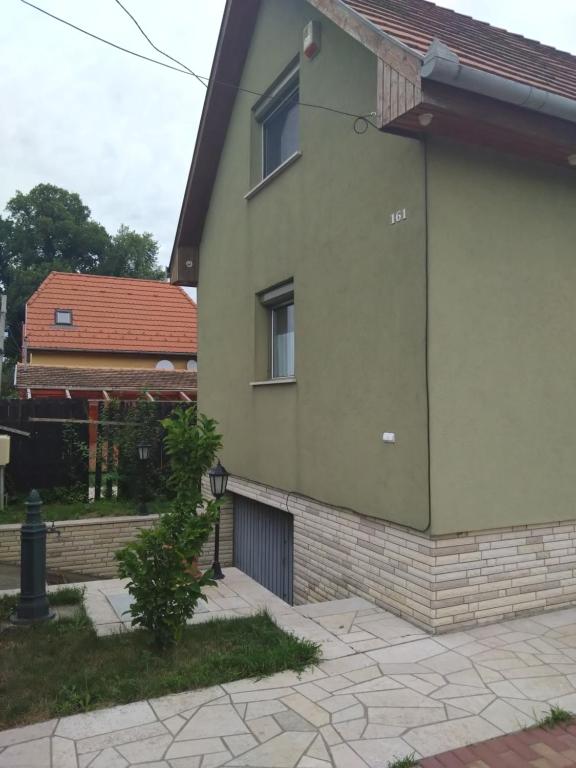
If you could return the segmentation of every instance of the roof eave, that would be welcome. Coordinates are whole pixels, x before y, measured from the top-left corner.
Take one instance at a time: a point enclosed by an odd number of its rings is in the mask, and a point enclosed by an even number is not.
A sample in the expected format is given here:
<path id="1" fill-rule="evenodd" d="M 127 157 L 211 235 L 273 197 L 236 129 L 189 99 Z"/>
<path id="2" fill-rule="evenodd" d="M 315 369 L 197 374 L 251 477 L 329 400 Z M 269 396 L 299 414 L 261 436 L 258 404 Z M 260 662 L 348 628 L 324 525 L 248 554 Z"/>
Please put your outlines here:
<path id="1" fill-rule="evenodd" d="M 162 355 L 166 356 L 187 357 L 195 357 L 197 354 L 197 350 L 191 351 L 173 351 L 169 349 L 153 349 L 147 350 L 126 348 L 116 349 L 105 348 L 75 347 L 51 346 L 46 344 L 36 346 L 29 343 L 27 347 L 27 352 L 59 352 L 63 354 L 68 353 L 87 353 L 99 355 L 120 355 L 157 356 Z"/>
<path id="2" fill-rule="evenodd" d="M 422 79 L 435 81 L 494 99 L 563 120 L 576 123 L 576 101 L 561 95 L 492 73 L 462 64 L 457 55 L 439 41 L 435 40 L 424 60 L 421 72 Z"/>
<path id="3" fill-rule="evenodd" d="M 261 0 L 227 0 L 212 67 L 209 84 L 204 104 L 191 166 L 186 186 L 169 268 L 172 282 L 181 285 L 194 285 L 197 266 L 193 251 L 199 246 L 229 122 L 257 18 Z M 177 275 L 177 254 L 181 248 L 191 249 L 190 257 L 191 266 L 184 269 L 184 275 Z"/>

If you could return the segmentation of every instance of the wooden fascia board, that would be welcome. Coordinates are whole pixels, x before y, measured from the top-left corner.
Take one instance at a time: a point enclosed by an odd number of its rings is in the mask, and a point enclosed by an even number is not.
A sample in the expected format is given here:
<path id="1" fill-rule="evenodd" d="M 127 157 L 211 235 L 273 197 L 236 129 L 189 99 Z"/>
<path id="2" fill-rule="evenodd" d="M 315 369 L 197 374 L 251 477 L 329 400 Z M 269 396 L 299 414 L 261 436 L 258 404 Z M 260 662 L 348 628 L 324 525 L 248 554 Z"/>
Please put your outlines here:
<path id="1" fill-rule="evenodd" d="M 185 192 L 170 264 L 170 273 L 174 268 L 179 246 L 190 247 L 199 245 L 228 127 L 258 14 L 260 0 L 227 0 L 199 128 L 198 135 Z"/>
<path id="2" fill-rule="evenodd" d="M 404 76 L 412 81 L 420 77 L 420 72 L 422 59 L 417 53 L 376 26 L 340 0 L 306 0 L 310 5 L 373 53 L 379 59 L 387 63 Z"/>
<path id="3" fill-rule="evenodd" d="M 192 286 L 196 287 L 198 283 L 200 246 L 176 246 L 175 252 L 171 268 L 171 273 L 170 278 L 173 285 Z"/>
<path id="4" fill-rule="evenodd" d="M 422 59 L 420 55 L 376 26 L 340 0 L 306 0 L 309 4 L 376 56 L 378 68 L 377 103 L 376 121 L 379 128 L 384 127 L 406 109 L 411 109 L 419 103 L 421 98 L 421 73 Z"/>

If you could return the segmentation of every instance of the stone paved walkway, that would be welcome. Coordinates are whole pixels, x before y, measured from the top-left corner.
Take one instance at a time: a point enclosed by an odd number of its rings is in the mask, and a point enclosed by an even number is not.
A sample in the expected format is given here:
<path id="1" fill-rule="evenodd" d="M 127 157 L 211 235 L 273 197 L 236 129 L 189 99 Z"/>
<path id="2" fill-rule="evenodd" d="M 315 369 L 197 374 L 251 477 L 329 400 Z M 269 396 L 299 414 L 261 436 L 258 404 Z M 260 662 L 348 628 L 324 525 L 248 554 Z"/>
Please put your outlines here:
<path id="1" fill-rule="evenodd" d="M 221 766 L 264 768 L 386 768 L 388 761 L 412 753 L 422 758 L 517 731 L 534 723 L 553 703 L 576 712 L 576 608 L 432 638 L 408 623 L 358 598 L 291 608 L 238 571 L 229 568 L 224 585 L 210 590 L 208 608 L 193 619 L 200 622 L 213 615 L 246 615 L 266 606 L 280 626 L 321 643 L 326 660 L 301 676 L 285 672 L 260 681 L 248 680 L 67 718 L 0 733 L 0 768 L 217 768 Z M 120 618 L 128 606 L 121 581 L 87 584 L 87 606 L 101 634 L 125 630 Z"/>

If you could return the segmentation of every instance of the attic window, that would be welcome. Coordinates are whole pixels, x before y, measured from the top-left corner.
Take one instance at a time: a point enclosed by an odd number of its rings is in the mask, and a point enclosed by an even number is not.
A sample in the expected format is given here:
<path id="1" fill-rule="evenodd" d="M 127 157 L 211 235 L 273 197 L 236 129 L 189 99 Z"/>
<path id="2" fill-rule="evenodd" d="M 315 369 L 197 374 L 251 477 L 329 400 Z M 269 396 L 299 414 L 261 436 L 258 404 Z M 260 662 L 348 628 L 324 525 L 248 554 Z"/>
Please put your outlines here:
<path id="1" fill-rule="evenodd" d="M 72 310 L 66 309 L 55 309 L 55 317 L 54 321 L 56 325 L 71 326 L 73 322 Z"/>

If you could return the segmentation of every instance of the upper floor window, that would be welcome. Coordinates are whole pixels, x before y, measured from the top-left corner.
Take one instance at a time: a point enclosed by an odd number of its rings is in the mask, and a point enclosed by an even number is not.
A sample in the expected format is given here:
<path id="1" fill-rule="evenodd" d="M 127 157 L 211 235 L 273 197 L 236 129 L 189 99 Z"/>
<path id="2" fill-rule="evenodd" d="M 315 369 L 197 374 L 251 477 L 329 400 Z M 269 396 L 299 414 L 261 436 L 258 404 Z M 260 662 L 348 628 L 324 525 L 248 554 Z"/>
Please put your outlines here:
<path id="1" fill-rule="evenodd" d="M 299 90 L 297 86 L 279 103 L 275 107 L 264 120 L 263 125 L 263 177 L 268 176 L 299 150 L 300 143 L 299 130 Z"/>
<path id="2" fill-rule="evenodd" d="M 288 160 L 300 151 L 300 136 L 299 73 L 298 60 L 294 60 L 266 92 L 254 107 L 254 116 L 261 135 L 262 158 L 261 173 L 261 178 L 265 179 Z"/>
<path id="3" fill-rule="evenodd" d="M 73 322 L 72 310 L 64 309 L 56 309 L 55 313 L 54 321 L 56 325 L 72 326 Z"/>

